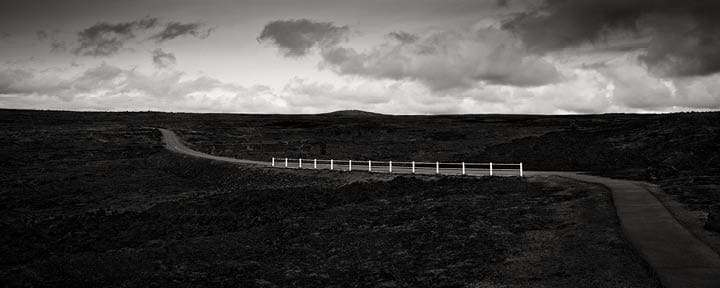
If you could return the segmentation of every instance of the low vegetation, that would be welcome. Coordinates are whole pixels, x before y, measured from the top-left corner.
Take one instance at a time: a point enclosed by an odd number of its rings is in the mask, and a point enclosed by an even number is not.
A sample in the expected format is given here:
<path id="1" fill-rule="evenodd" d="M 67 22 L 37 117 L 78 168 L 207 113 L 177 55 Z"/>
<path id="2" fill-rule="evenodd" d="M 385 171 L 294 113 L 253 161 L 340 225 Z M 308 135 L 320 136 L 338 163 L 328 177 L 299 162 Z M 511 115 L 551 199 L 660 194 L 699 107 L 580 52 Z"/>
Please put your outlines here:
<path id="1" fill-rule="evenodd" d="M 720 202 L 716 192 L 720 190 L 720 131 L 720 112 L 705 113 L 580 115 L 576 116 L 486 115 L 407 116 L 367 115 L 355 113 L 326 115 L 215 115 L 187 116 L 195 120 L 171 124 L 193 148 L 214 154 L 267 161 L 271 157 L 287 157 L 388 160 L 404 161 L 487 162 L 523 163 L 527 170 L 585 171 L 611 177 L 635 179 L 656 183 L 691 210 L 714 214 L 720 219 Z M 720 223 L 710 223 L 709 227 L 720 227 Z"/>
<path id="2" fill-rule="evenodd" d="M 143 126 L 164 125 L 189 133 L 196 118 L 221 116 L 147 113 L 81 113 L 0 111 L 1 180 L 0 203 L 0 280 L 4 286 L 46 286 L 269 287 L 503 287 L 576 287 L 578 283 L 593 287 L 657 287 L 657 283 L 621 235 L 608 190 L 601 187 L 555 178 L 528 180 L 519 178 L 403 177 L 322 171 L 301 171 L 249 168 L 185 157 L 163 150 L 158 131 Z"/>

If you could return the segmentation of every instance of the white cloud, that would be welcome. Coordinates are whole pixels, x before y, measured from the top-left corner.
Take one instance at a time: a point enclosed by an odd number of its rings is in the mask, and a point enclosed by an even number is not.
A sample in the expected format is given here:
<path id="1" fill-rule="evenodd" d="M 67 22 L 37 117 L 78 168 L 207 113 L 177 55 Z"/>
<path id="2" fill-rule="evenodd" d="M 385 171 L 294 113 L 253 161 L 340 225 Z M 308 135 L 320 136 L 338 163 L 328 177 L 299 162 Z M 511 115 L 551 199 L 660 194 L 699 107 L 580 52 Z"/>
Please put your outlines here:
<path id="1" fill-rule="evenodd" d="M 244 112 L 271 111 L 277 109 L 278 103 L 275 95 L 266 87 L 261 86 L 245 87 L 223 82 L 207 77 L 200 77 L 186 80 L 183 73 L 175 71 L 164 71 L 151 74 L 144 74 L 132 69 L 125 69 L 104 63 L 74 76 L 63 78 L 39 71 L 22 71 L 25 76 L 22 81 L 17 77 L 3 77 L 11 74 L 5 71 L 1 73 L 0 83 L 10 83 L 2 86 L 11 87 L 0 92 L 4 97 L 0 98 L 0 103 L 3 107 L 30 108 L 100 110 L 135 110 Z"/>
<path id="2" fill-rule="evenodd" d="M 420 81 L 409 79 L 380 79 L 361 77 L 340 78 L 341 81 L 329 82 L 303 78 L 293 78 L 281 87 L 243 86 L 205 76 L 193 77 L 181 72 L 166 69 L 143 73 L 134 68 L 124 68 L 104 63 L 86 70 L 70 74 L 62 69 L 0 69 L 0 106 L 8 108 L 70 109 L 93 110 L 149 110 L 206 112 L 299 113 L 319 113 L 345 109 L 357 109 L 396 114 L 498 113 L 583 113 L 675 111 L 693 109 L 720 108 L 720 99 L 716 91 L 720 91 L 720 76 L 673 79 L 659 79 L 650 74 L 632 54 L 595 65 L 578 65 L 582 60 L 557 65 L 564 77 L 565 81 L 534 87 L 521 87 L 506 85 L 476 85 L 463 89 L 433 90 Z"/>
<path id="3" fill-rule="evenodd" d="M 157 48 L 151 52 L 154 66 L 159 69 L 164 69 L 169 68 L 173 66 L 177 63 L 177 58 L 173 53 L 165 52 L 160 48 Z"/>
<path id="4" fill-rule="evenodd" d="M 511 34 L 494 27 L 482 27 L 461 31 L 435 31 L 417 38 L 405 37 L 405 41 L 397 41 L 397 36 L 391 37 L 391 41 L 386 42 L 366 52 L 359 52 L 354 49 L 336 46 L 322 48 L 323 63 L 320 65 L 343 75 L 353 75 L 378 79 L 409 80 L 419 81 L 435 91 L 455 89 L 465 90 L 478 85 L 495 84 L 527 87 L 543 85 L 559 81 L 562 77 L 552 63 L 534 55 L 527 55 L 521 45 Z"/>
<path id="5" fill-rule="evenodd" d="M 676 102 L 670 104 L 696 109 L 720 109 L 720 75 L 717 74 L 705 77 L 698 77 L 684 78 L 676 80 L 672 83 L 673 92 Z"/>

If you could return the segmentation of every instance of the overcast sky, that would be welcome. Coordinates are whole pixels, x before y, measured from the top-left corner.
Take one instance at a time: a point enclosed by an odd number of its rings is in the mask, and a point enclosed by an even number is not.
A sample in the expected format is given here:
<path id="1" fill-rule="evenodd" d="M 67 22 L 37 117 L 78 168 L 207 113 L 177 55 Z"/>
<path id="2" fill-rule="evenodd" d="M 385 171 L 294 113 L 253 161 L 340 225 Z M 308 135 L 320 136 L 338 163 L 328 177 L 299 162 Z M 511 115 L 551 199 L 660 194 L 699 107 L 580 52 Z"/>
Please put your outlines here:
<path id="1" fill-rule="evenodd" d="M 544 114 L 718 110 L 720 101 L 720 0 L 505 0 L 360 0 L 247 0 L 243 1 L 137 0 L 0 0 L 0 108 L 16 108 L 113 111 L 136 110 L 260 113 L 315 113 L 346 109 L 356 109 L 395 114 L 496 113 L 540 113 Z"/>

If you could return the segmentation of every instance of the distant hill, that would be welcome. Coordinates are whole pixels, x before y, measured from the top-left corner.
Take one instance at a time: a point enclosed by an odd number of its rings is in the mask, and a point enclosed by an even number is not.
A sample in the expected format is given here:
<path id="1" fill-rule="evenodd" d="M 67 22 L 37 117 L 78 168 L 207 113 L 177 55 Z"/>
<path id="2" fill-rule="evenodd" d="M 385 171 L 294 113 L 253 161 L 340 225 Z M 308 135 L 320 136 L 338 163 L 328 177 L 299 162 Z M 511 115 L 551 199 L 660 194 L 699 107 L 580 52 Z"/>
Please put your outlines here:
<path id="1" fill-rule="evenodd" d="M 384 114 L 377 113 L 359 110 L 340 110 L 338 111 L 318 114 L 318 115 L 333 116 L 349 116 L 358 117 L 377 116 L 384 116 Z"/>

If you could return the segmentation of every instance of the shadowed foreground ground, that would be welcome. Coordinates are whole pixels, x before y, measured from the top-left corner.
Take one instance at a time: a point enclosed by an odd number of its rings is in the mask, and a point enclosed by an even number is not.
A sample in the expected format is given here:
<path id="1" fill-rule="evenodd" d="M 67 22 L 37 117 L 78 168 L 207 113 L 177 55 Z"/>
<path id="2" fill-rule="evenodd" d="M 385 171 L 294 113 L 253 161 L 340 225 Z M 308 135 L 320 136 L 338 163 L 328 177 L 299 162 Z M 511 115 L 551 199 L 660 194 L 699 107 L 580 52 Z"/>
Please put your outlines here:
<path id="1" fill-rule="evenodd" d="M 720 281 L 720 257 L 707 245 L 692 234 L 693 229 L 683 227 L 663 205 L 651 191 L 656 186 L 643 182 L 614 179 L 587 175 L 575 172 L 528 171 L 527 176 L 558 176 L 587 183 L 599 184 L 611 190 L 613 203 L 619 219 L 623 233 L 635 249 L 652 269 L 665 287 L 715 287 Z M 269 167 L 271 163 L 240 159 L 214 156 L 193 150 L 184 145 L 174 132 L 161 128 L 165 147 L 171 151 L 189 156 L 235 164 L 239 163 L 256 165 L 260 167 Z M 413 174 L 429 174 L 439 176 L 435 170 L 428 173 L 412 173 Z M 400 171 L 393 174 L 411 174 L 410 171 Z M 310 166 L 314 169 L 324 169 Z"/>
<path id="2" fill-rule="evenodd" d="M 2 182 L 0 222 L 0 278 L 6 286 L 168 286 L 261 287 L 288 286 L 311 287 L 327 286 L 442 287 L 486 287 L 512 285 L 519 287 L 576 287 L 579 283 L 592 287 L 654 287 L 658 284 L 622 238 L 607 189 L 556 178 L 525 180 L 514 178 L 418 178 L 375 175 L 365 182 L 360 174 L 254 169 L 187 158 L 163 150 L 158 131 L 110 121 L 65 123 L 36 121 L 2 126 L 0 140 L 3 146 Z"/>

